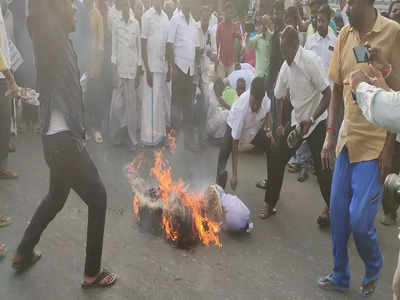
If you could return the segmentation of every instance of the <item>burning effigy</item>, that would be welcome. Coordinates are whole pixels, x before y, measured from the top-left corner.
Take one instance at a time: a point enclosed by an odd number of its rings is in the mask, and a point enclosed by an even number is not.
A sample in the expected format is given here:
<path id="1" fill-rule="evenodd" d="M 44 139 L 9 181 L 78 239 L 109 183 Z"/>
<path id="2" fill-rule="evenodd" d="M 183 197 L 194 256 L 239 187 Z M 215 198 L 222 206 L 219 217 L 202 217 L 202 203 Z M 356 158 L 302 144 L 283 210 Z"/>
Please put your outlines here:
<path id="1" fill-rule="evenodd" d="M 143 164 L 145 160 L 145 155 L 143 153 L 134 158 L 127 168 L 128 178 L 132 187 L 133 197 L 133 210 L 136 216 L 139 225 L 155 234 L 161 233 L 174 245 L 180 248 L 189 248 L 199 243 L 208 246 L 215 245 L 222 248 L 220 239 L 221 223 L 221 208 L 207 201 L 205 195 L 190 192 L 188 187 L 182 179 L 175 181 L 172 177 L 172 168 L 168 161 L 164 159 L 161 151 L 155 151 L 150 174 L 144 178 L 140 175 L 143 171 Z"/>

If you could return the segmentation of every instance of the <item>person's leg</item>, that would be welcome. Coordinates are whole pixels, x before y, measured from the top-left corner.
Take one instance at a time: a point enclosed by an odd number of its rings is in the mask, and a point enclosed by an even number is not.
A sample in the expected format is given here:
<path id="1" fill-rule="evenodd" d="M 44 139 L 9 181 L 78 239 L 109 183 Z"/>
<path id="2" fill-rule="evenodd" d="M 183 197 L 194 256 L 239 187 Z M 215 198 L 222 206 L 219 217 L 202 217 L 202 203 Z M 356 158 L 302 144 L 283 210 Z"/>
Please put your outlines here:
<path id="1" fill-rule="evenodd" d="M 182 94 L 184 87 L 184 78 L 185 74 L 180 70 L 178 66 L 175 65 L 172 81 L 172 87 L 171 110 L 171 124 L 173 129 L 178 130 L 182 125 L 182 104 L 184 100 L 182 98 L 186 96 Z"/>
<path id="2" fill-rule="evenodd" d="M 227 125 L 226 128 L 225 137 L 224 135 L 223 141 L 220 147 L 217 166 L 217 184 L 218 184 L 224 188 L 225 188 L 224 184 L 223 184 L 226 180 L 227 179 L 226 170 L 226 166 L 229 158 L 232 151 L 232 145 L 233 141 L 231 132 L 231 128 Z"/>
<path id="3" fill-rule="evenodd" d="M 374 223 L 382 198 L 383 189 L 380 183 L 380 173 L 378 160 L 355 163 L 353 167 L 352 181 L 353 197 L 350 204 L 350 223 L 356 246 L 360 256 L 365 263 L 366 273 L 363 284 L 367 285 L 378 280 L 383 263 L 383 258 L 379 247 L 377 234 Z"/>
<path id="4" fill-rule="evenodd" d="M 97 276 L 101 269 L 101 263 L 103 244 L 107 199 L 106 191 L 96 167 L 92 161 L 86 149 L 77 145 L 75 153 L 75 162 L 72 167 L 74 170 L 76 175 L 73 179 L 71 186 L 72 188 L 88 206 L 87 244 L 86 251 L 85 276 L 92 277 Z"/>
<path id="5" fill-rule="evenodd" d="M 129 79 L 123 79 L 122 82 L 123 86 L 123 90 L 122 94 L 124 98 L 124 100 L 127 104 L 128 120 L 128 132 L 130 140 L 131 145 L 134 151 L 138 143 L 138 117 L 139 115 L 137 109 L 137 92 L 135 88 L 135 80 Z"/>
<path id="6" fill-rule="evenodd" d="M 183 94 L 181 95 L 182 99 L 183 119 L 184 141 L 184 145 L 189 148 L 196 149 L 197 145 L 195 137 L 194 138 L 195 133 L 194 118 L 193 119 L 194 113 L 194 98 L 195 86 L 193 82 L 193 77 L 186 74 L 184 74 L 183 81 L 184 85 Z"/>
<path id="7" fill-rule="evenodd" d="M 265 195 L 265 199 L 266 208 L 265 215 L 261 215 L 262 218 L 268 218 L 272 213 L 275 208 L 277 203 L 279 199 L 284 177 L 285 169 L 286 166 L 291 157 L 295 154 L 296 149 L 290 149 L 287 144 L 286 137 L 279 142 L 277 146 L 271 148 L 270 154 L 268 160 L 269 167 L 268 168 L 268 184 Z"/>
<path id="8" fill-rule="evenodd" d="M 34 215 L 25 232 L 22 240 L 18 247 L 17 253 L 24 258 L 30 258 L 36 245 L 39 242 L 41 235 L 48 225 L 63 207 L 70 191 L 68 180 L 69 177 L 74 176 L 70 171 L 71 152 L 70 154 L 68 150 L 69 149 L 68 142 L 64 136 L 58 135 L 54 135 L 56 136 L 44 137 L 43 144 L 46 160 L 50 168 L 50 184 L 48 193 L 39 206 Z"/>
<path id="9" fill-rule="evenodd" d="M 3 78 L 0 82 L 0 176 L 6 178 L 10 178 L 15 177 L 17 175 L 7 171 L 7 162 L 9 151 L 9 146 L 11 134 L 11 108 L 10 101 L 9 97 L 6 97 L 5 94 L 7 90 L 7 82 Z M 16 175 L 12 177 L 11 175 Z"/>
<path id="10" fill-rule="evenodd" d="M 350 230 L 350 214 L 349 207 L 352 195 L 351 183 L 352 179 L 352 168 L 349 160 L 348 151 L 345 147 L 338 156 L 336 161 L 332 184 L 332 190 L 330 202 L 330 213 L 333 255 L 334 261 L 333 274 L 319 281 L 319 285 L 321 288 L 328 289 L 333 285 L 338 285 L 345 288 L 348 288 L 350 283 L 350 276 L 348 252 L 347 246 L 351 231 Z"/>
<path id="11" fill-rule="evenodd" d="M 331 171 L 327 170 L 323 170 L 322 166 L 321 157 L 321 153 L 325 139 L 326 131 L 326 124 L 323 120 L 316 128 L 307 141 L 311 152 L 318 182 L 322 196 L 326 204 L 326 206 L 324 210 L 320 216 L 317 221 L 320 226 L 329 226 L 329 216 L 328 209 L 330 204 L 330 198 L 332 179 L 332 175 Z"/>
<path id="12" fill-rule="evenodd" d="M 397 267 L 394 275 L 392 288 L 393 290 L 393 300 L 400 300 L 400 254 L 399 257 Z"/>

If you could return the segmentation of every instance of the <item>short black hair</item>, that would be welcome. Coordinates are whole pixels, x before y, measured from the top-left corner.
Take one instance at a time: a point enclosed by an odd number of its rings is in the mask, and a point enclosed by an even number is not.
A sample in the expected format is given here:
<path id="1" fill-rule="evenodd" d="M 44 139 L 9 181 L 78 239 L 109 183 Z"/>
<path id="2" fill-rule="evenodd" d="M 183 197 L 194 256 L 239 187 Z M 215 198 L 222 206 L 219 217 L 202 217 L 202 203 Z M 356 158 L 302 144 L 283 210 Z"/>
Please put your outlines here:
<path id="1" fill-rule="evenodd" d="M 310 3 L 310 7 L 316 5 L 321 6 L 322 5 L 322 1 L 320 0 L 311 0 Z"/>
<path id="2" fill-rule="evenodd" d="M 276 0 L 273 5 L 273 10 L 276 11 L 285 11 L 285 9 L 284 2 L 280 0 Z"/>
<path id="3" fill-rule="evenodd" d="M 287 46 L 288 45 L 294 47 L 298 47 L 299 45 L 299 38 L 297 30 L 292 26 L 286 26 L 282 32 L 281 35 L 281 40 L 285 41 Z"/>
<path id="4" fill-rule="evenodd" d="M 250 94 L 256 98 L 258 100 L 262 100 L 265 96 L 265 79 L 262 77 L 257 77 L 252 81 Z"/>
<path id="5" fill-rule="evenodd" d="M 289 7 L 286 11 L 285 14 L 285 18 L 296 18 L 297 20 L 297 8 L 292 6 L 293 7 Z"/>
<path id="6" fill-rule="evenodd" d="M 233 6 L 231 2 L 229 1 L 227 2 L 226 2 L 224 6 L 224 10 L 227 10 L 229 7 L 229 9 L 233 9 Z"/>
<path id="7" fill-rule="evenodd" d="M 327 17 L 328 20 L 332 19 L 331 18 L 331 10 L 329 6 L 325 4 L 321 6 L 318 12 L 320 14 L 326 15 L 324 16 Z"/>

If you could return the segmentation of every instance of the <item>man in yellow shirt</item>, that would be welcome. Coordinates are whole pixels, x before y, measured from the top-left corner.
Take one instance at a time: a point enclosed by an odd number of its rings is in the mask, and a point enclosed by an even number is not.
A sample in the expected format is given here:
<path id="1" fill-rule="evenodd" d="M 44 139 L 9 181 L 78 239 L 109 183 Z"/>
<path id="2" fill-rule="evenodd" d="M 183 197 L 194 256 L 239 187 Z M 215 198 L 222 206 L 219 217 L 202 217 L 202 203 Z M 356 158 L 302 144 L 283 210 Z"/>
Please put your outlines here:
<path id="1" fill-rule="evenodd" d="M 350 273 L 347 246 L 349 238 L 352 232 L 359 255 L 365 263 L 366 273 L 361 286 L 361 294 L 365 297 L 374 293 L 383 263 L 383 259 L 379 246 L 374 221 L 382 199 L 382 183 L 391 168 L 395 136 L 387 131 L 372 124 L 365 119 L 359 107 L 353 101 L 350 86 L 343 83 L 352 72 L 357 70 L 368 71 L 368 63 L 357 63 L 352 47 L 368 44 L 372 47 L 383 47 L 379 49 L 371 49 L 372 56 L 371 61 L 375 64 L 387 61 L 388 76 L 387 80 L 391 88 L 395 90 L 400 89 L 400 26 L 394 22 L 381 16 L 373 6 L 375 0 L 349 0 L 348 9 L 350 25 L 343 28 L 340 33 L 335 47 L 329 72 L 329 76 L 334 83 L 333 94 L 329 110 L 329 117 L 326 140 L 322 152 L 323 163 L 327 168 L 334 157 L 335 147 L 337 157 L 331 191 L 330 212 L 334 262 L 333 273 L 319 280 L 319 285 L 322 289 L 343 291 L 349 289 Z M 341 131 L 337 140 L 336 127 L 340 110 L 344 102 L 344 119 Z"/>

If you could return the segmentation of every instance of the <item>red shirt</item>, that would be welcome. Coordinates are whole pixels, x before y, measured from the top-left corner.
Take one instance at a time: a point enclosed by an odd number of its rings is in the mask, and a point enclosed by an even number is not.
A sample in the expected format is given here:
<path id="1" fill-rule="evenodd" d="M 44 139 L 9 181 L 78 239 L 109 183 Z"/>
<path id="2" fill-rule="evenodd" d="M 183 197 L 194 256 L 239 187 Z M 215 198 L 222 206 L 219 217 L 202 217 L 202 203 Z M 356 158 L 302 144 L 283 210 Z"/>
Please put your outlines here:
<path id="1" fill-rule="evenodd" d="M 235 38 L 234 37 L 234 33 L 240 36 L 239 28 L 237 24 L 232 22 L 226 24 L 224 20 L 218 24 L 216 39 L 219 57 L 224 66 L 229 67 L 234 64 L 234 57 L 235 51 L 234 42 Z"/>

